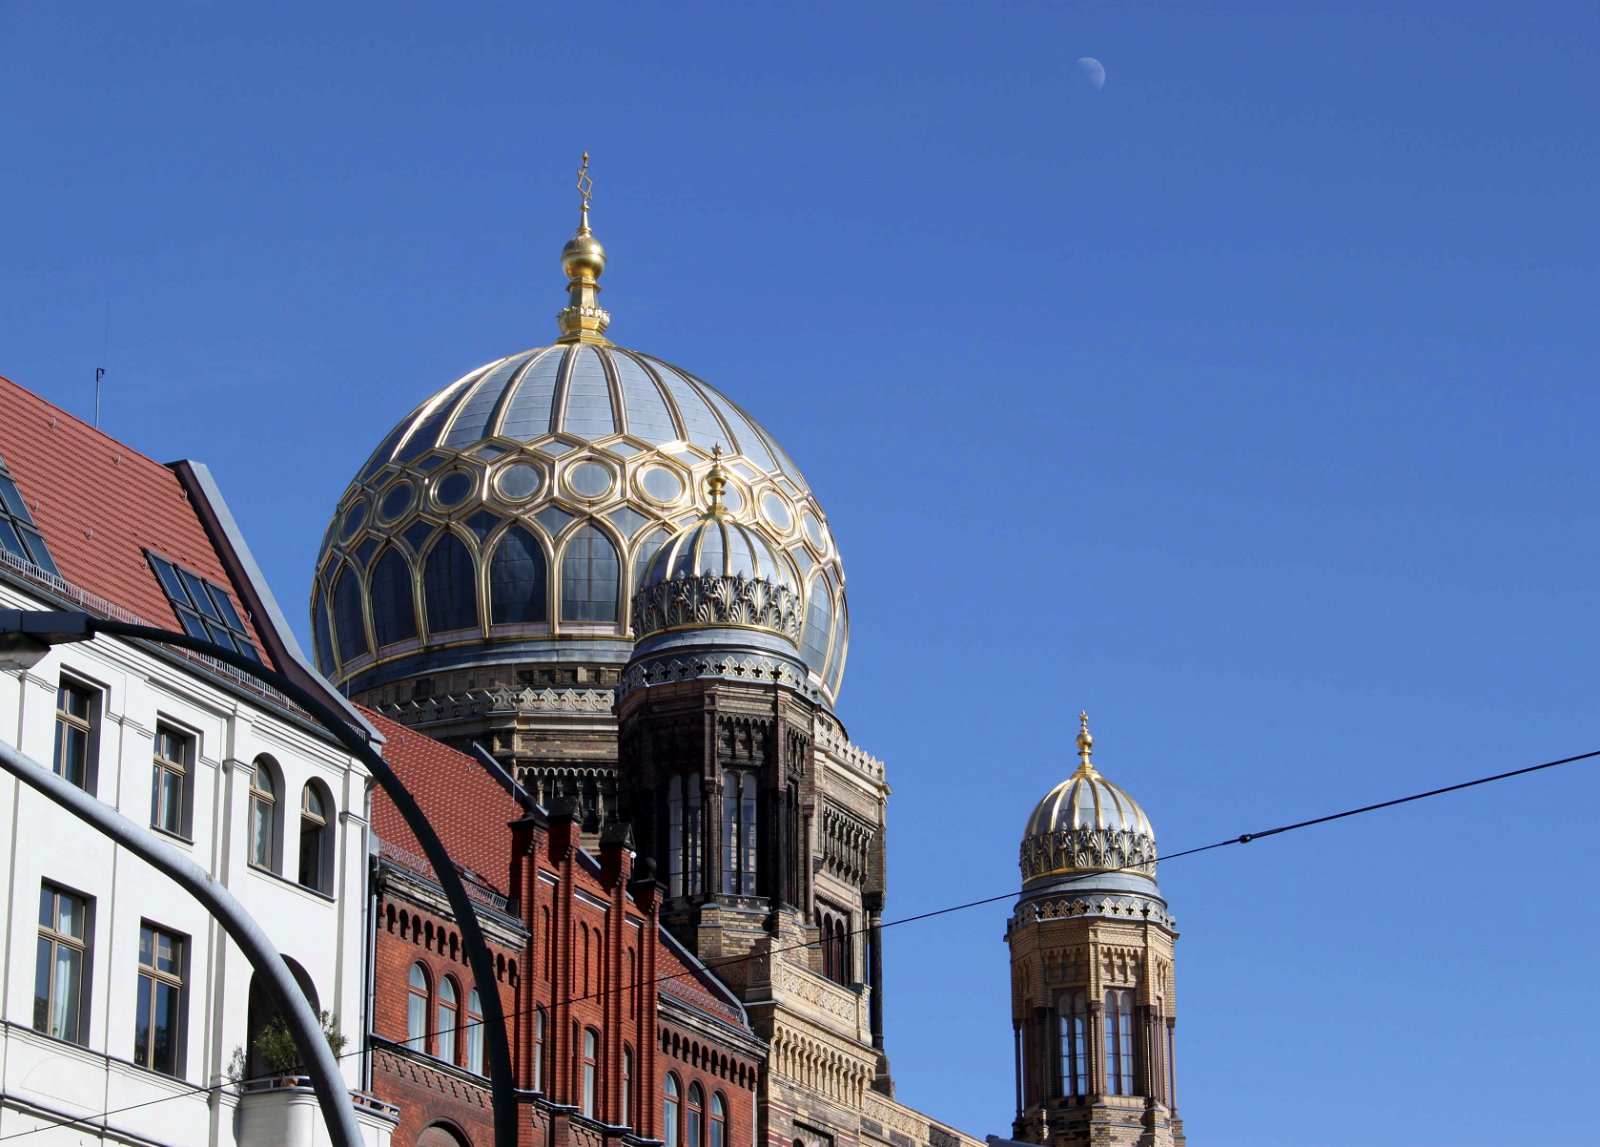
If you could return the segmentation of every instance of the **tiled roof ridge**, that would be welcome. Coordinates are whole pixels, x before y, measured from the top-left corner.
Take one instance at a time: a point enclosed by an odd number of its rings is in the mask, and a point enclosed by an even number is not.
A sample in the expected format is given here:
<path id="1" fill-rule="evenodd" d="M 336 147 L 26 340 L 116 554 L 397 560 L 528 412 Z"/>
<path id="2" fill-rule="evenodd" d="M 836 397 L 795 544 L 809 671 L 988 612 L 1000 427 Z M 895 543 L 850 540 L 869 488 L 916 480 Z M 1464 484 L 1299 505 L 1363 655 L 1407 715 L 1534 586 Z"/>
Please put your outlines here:
<path id="1" fill-rule="evenodd" d="M 131 455 L 155 467 L 170 471 L 169 464 L 161 462 L 65 409 L 56 405 L 48 399 L 4 375 L 0 375 L 0 382 L 14 389 L 22 396 L 50 410 L 53 417 L 63 418 L 74 423 L 79 431 L 86 432 L 102 440 L 104 444 L 121 450 L 124 454 Z"/>

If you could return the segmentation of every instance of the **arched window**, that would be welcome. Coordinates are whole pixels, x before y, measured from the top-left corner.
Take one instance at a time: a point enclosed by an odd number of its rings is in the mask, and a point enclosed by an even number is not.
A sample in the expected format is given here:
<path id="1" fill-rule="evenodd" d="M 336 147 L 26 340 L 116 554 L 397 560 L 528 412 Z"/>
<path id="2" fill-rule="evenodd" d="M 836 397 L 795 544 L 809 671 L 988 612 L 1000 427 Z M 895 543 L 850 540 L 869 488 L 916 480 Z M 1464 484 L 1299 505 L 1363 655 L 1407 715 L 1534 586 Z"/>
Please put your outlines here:
<path id="1" fill-rule="evenodd" d="M 426 971 L 421 963 L 414 963 L 410 970 L 408 982 L 407 1019 L 407 1046 L 418 1051 L 427 1051 L 427 1024 L 430 1000 L 429 979 Z"/>
<path id="2" fill-rule="evenodd" d="M 404 555 L 397 548 L 389 547 L 371 569 L 369 576 L 371 606 L 376 643 L 380 647 L 416 637 L 418 632 L 414 600 L 412 571 Z"/>
<path id="3" fill-rule="evenodd" d="M 534 1039 L 532 1073 L 534 1088 L 542 1092 L 547 1090 L 545 1080 L 545 1047 L 547 1020 L 545 1010 L 541 1007 L 534 1010 Z"/>
<path id="4" fill-rule="evenodd" d="M 704 1102 L 704 1092 L 698 1082 L 691 1082 L 687 1092 L 684 1147 L 704 1147 L 703 1130 Z"/>
<path id="5" fill-rule="evenodd" d="M 548 621 L 548 566 L 543 548 L 531 532 L 519 526 L 509 530 L 496 546 L 490 565 L 490 598 L 493 623 L 534 623 Z"/>
<path id="6" fill-rule="evenodd" d="M 343 663 L 369 652 L 364 622 L 359 578 L 354 568 L 347 565 L 342 568 L 334 585 L 333 598 L 333 614 L 338 656 Z"/>
<path id="7" fill-rule="evenodd" d="M 582 1034 L 581 1043 L 581 1113 L 591 1118 L 595 1117 L 596 1111 L 598 1060 L 598 1047 L 599 1039 L 597 1031 L 593 1029 L 585 1029 Z"/>
<path id="8" fill-rule="evenodd" d="M 476 573 L 470 553 L 461 539 L 452 533 L 444 532 L 427 555 L 424 565 L 424 594 L 428 629 L 433 633 L 477 627 L 478 623 Z"/>
<path id="9" fill-rule="evenodd" d="M 277 868 L 279 829 L 277 771 L 269 758 L 262 756 L 255 760 L 250 792 L 250 864 L 275 872 Z"/>
<path id="10" fill-rule="evenodd" d="M 639 541 L 635 550 L 632 571 L 632 591 L 636 592 L 643 587 L 644 578 L 652 561 L 659 551 L 662 545 L 671 540 L 672 534 L 665 530 L 656 530 Z"/>
<path id="11" fill-rule="evenodd" d="M 616 622 L 618 615 L 620 562 L 614 545 L 596 526 L 589 524 L 581 527 L 567 542 L 561 562 L 562 592 L 561 618 L 564 622 Z"/>
<path id="12" fill-rule="evenodd" d="M 483 1074 L 483 1026 L 481 997 L 477 989 L 473 989 L 468 992 L 466 1017 L 464 1027 L 465 1051 L 465 1065 L 469 1071 L 479 1074 Z"/>
<path id="13" fill-rule="evenodd" d="M 722 829 L 724 835 L 722 889 L 725 894 L 757 895 L 757 834 L 756 779 L 752 771 L 735 770 L 726 773 L 724 780 Z"/>
<path id="14" fill-rule="evenodd" d="M 1130 1096 L 1134 1094 L 1134 1022 L 1131 991 L 1124 989 L 1108 989 L 1105 994 L 1105 1056 L 1107 1091 L 1113 1095 Z"/>
<path id="15" fill-rule="evenodd" d="M 441 1059 L 454 1063 L 456 1058 L 459 999 L 458 989 L 453 978 L 447 976 L 440 981 L 437 1002 L 435 1032 L 435 1054 Z"/>
<path id="16" fill-rule="evenodd" d="M 830 647 L 833 623 L 832 580 L 825 574 L 817 577 L 812 583 L 806 621 L 802 636 L 801 649 L 803 658 L 810 669 L 820 675 L 824 672 Z"/>
<path id="17" fill-rule="evenodd" d="M 694 895 L 701 891 L 702 787 L 699 773 L 686 776 L 676 775 L 668 780 L 668 874 L 669 896 Z"/>
<path id="18" fill-rule="evenodd" d="M 665 1078 L 663 1089 L 663 1122 L 661 1134 L 665 1147 L 682 1147 L 680 1140 L 680 1093 L 678 1080 L 675 1074 L 669 1072 Z"/>
<path id="19" fill-rule="evenodd" d="M 332 891 L 332 860 L 334 832 L 331 822 L 331 803 L 326 794 L 316 782 L 307 782 L 302 792 L 300 830 L 298 882 L 304 886 L 326 894 Z"/>
<path id="20" fill-rule="evenodd" d="M 1085 992 L 1062 994 L 1058 1000 L 1059 1042 L 1061 1092 L 1064 1096 L 1079 1097 L 1088 1095 L 1088 1052 L 1089 1022 L 1088 1001 Z"/>
<path id="21" fill-rule="evenodd" d="M 633 1095 L 633 1056 L 631 1048 L 624 1044 L 621 1051 L 620 1124 L 625 1127 L 632 1127 Z"/>
<path id="22" fill-rule="evenodd" d="M 727 1147 L 727 1131 L 726 1102 L 721 1092 L 712 1093 L 709 1117 L 709 1147 Z"/>

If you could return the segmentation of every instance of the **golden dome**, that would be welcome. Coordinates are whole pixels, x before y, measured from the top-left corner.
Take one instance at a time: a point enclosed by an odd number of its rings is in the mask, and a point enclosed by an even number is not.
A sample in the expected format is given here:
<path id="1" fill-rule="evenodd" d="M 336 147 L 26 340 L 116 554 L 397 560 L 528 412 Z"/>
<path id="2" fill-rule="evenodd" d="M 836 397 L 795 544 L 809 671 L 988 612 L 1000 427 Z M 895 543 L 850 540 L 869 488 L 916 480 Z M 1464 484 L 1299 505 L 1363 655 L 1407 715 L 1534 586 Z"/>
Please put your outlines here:
<path id="1" fill-rule="evenodd" d="M 1056 786 L 1036 805 L 1027 822 L 1022 843 L 1021 862 L 1025 882 L 1072 872 L 1129 870 L 1153 877 L 1155 869 L 1156 846 L 1154 828 L 1138 803 L 1123 790 L 1100 774 L 1091 761 L 1093 738 L 1088 730 L 1087 715 L 1083 712 L 1077 741 L 1081 764 L 1071 776 Z"/>

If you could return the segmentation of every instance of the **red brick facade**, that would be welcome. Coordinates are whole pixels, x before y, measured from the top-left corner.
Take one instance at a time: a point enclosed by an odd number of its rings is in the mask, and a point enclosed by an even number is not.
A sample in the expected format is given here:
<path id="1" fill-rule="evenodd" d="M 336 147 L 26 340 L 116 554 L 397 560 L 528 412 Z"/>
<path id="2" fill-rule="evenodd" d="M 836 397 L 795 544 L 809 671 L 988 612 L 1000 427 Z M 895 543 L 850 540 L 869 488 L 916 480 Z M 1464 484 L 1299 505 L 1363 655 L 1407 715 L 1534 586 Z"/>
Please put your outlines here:
<path id="1" fill-rule="evenodd" d="M 736 999 L 660 929 L 654 880 L 635 880 L 627 835 L 607 836 L 597 857 L 580 848 L 578 827 L 569 815 L 523 815 L 475 761 L 381 718 L 374 718 L 390 741 L 384 755 L 416 794 L 453 856 L 471 857 L 470 877 L 494 958 L 519 1090 L 528 1094 L 520 1141 L 528 1147 L 614 1147 L 644 1139 L 666 1139 L 684 1147 L 755 1147 L 754 1101 L 763 1050 Z M 445 902 L 391 806 L 375 792 L 373 822 L 383 844 L 378 863 L 374 952 L 373 1093 L 402 1110 L 394 1147 L 456 1142 L 485 1147 L 493 1141 L 487 1079 L 469 1068 L 466 1029 L 472 980 Z M 663 1087 L 670 1071 L 678 1091 L 676 1133 L 663 1129 Z M 440 998 L 446 984 L 454 989 L 455 1037 Z M 413 968 L 421 971 L 421 987 L 412 988 Z M 420 1012 L 422 1032 L 409 1026 Z M 697 1116 L 687 1101 L 701 1099 Z"/>

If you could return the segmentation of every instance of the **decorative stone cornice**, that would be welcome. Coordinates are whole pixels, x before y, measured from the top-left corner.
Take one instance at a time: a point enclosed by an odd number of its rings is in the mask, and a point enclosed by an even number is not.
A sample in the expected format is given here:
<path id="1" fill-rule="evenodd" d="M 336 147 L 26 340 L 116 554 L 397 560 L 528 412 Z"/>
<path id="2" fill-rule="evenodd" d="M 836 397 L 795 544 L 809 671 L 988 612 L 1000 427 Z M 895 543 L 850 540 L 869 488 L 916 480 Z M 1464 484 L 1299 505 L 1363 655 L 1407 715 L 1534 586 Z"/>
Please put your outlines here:
<path id="1" fill-rule="evenodd" d="M 617 691 L 618 699 L 637 689 L 679 681 L 715 677 L 738 681 L 783 685 L 811 698 L 816 694 L 808 685 L 804 673 L 791 662 L 781 658 L 758 654 L 708 653 L 700 654 L 690 653 L 633 665 L 625 673 Z"/>
<path id="2" fill-rule="evenodd" d="M 641 588 L 633 598 L 633 630 L 638 637 L 689 627 L 729 626 L 760 629 L 779 634 L 798 644 L 803 622 L 800 598 L 792 590 L 759 578 L 749 579 L 742 575 L 680 575 L 670 580 Z"/>
<path id="3" fill-rule="evenodd" d="M 615 702 L 614 690 L 607 688 L 584 689 L 520 688 L 506 687 L 492 690 L 471 690 L 435 698 L 423 698 L 375 706 L 380 713 L 408 726 L 493 712 L 610 714 Z"/>
<path id="4" fill-rule="evenodd" d="M 1135 872 L 1153 879 L 1156 873 L 1156 845 L 1151 836 L 1123 828 L 1074 827 L 1028 837 L 1021 844 L 1020 862 L 1024 881 L 1061 873 L 1099 870 Z"/>
<path id="5" fill-rule="evenodd" d="M 1146 897 L 1122 894 L 1087 894 L 1080 896 L 1066 895 L 1035 900 L 1019 906 L 1012 921 L 1013 925 L 1084 916 L 1106 917 L 1149 922 L 1171 929 L 1175 927 L 1175 923 L 1164 907 L 1157 901 Z"/>

